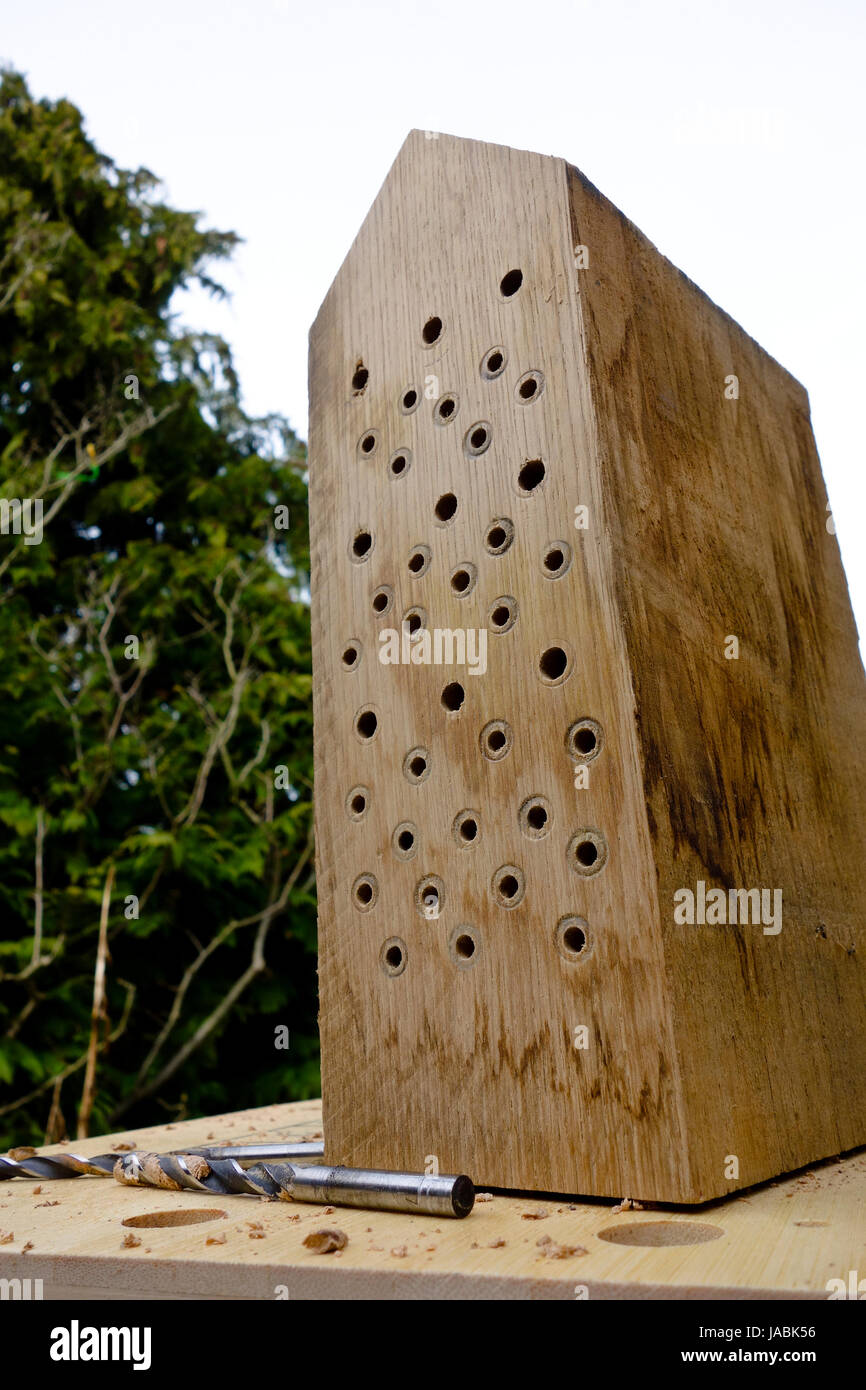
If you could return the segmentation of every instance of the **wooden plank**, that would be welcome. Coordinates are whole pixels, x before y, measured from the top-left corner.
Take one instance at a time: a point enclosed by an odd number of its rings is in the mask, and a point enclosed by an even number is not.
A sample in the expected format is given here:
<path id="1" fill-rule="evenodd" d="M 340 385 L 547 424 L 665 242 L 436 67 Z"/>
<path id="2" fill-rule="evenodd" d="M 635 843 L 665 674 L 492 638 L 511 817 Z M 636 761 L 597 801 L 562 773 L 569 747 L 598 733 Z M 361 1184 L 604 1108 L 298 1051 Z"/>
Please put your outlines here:
<path id="1" fill-rule="evenodd" d="M 44 1299 L 267 1299 L 284 1298 L 589 1299 L 827 1298 L 827 1282 L 862 1267 L 866 1216 L 866 1154 L 862 1153 L 701 1208 L 614 1212 L 610 1204 L 496 1195 L 462 1221 L 261 1201 L 251 1197 L 215 1199 L 205 1195 L 123 1187 L 109 1179 L 85 1178 L 39 1184 L 18 1179 L 0 1184 L 0 1233 L 13 1233 L 14 1241 L 0 1246 L 0 1279 L 42 1279 Z M 305 1102 L 82 1141 L 74 1150 L 94 1154 L 121 1143 L 158 1150 L 201 1144 L 209 1137 L 248 1141 L 311 1137 L 320 1131 L 319 1103 Z M 323 1226 L 343 1229 L 350 1241 L 340 1254 L 317 1256 L 303 1246 L 304 1236 Z M 130 1219 L 194 1218 L 214 1209 L 226 1215 L 191 1225 L 123 1226 Z M 640 1245 L 613 1243 L 645 1237 L 688 1244 Z M 587 1252 L 557 1258 L 551 1247 L 579 1247 Z M 142 1243 L 124 1249 L 129 1233 Z M 207 1245 L 217 1235 L 224 1243 Z"/>
<path id="2" fill-rule="evenodd" d="M 866 1140 L 864 885 L 855 879 L 863 842 L 866 696 L 837 548 L 824 529 L 824 496 L 802 390 L 561 160 L 416 131 L 408 138 L 311 330 L 310 464 L 321 1026 L 326 1131 L 333 1158 L 361 1166 L 472 1171 L 483 1184 L 695 1203 Z M 782 890 L 785 926 L 776 937 L 755 926 L 685 927 L 673 923 L 673 890 L 706 886 Z M 428 629 L 485 635 L 487 669 L 380 661 L 380 635 L 415 613 Z M 746 399 L 725 400 L 725 377 L 739 367 Z M 725 660 L 726 635 L 739 635 L 740 661 Z M 492 756 L 487 733 L 506 732 L 503 756 Z M 567 663 L 562 678 L 544 654 L 560 651 Z"/>

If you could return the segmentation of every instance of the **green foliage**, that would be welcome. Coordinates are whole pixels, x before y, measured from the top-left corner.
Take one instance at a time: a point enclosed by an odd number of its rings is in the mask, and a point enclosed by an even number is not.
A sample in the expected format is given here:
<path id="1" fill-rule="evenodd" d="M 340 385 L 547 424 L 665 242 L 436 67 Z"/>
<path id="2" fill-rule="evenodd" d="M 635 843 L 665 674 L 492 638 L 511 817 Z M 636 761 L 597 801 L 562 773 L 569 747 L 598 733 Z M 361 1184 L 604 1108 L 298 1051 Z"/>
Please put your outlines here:
<path id="1" fill-rule="evenodd" d="M 90 144 L 74 105 L 33 100 L 21 75 L 6 71 L 0 83 L 0 498 L 41 500 L 44 520 L 42 543 L 0 534 L 0 1030 L 0 1145 L 74 1133 L 90 1036 L 101 905 L 113 869 L 107 932 L 107 998 L 97 1017 L 97 1086 L 89 1121 L 91 1131 L 316 1094 L 315 887 L 311 851 L 312 740 L 306 491 L 303 450 L 283 418 L 248 419 L 225 342 L 182 330 L 170 312 L 175 292 L 196 282 L 219 294 L 210 267 L 230 254 L 237 240 L 161 203 L 152 174 L 120 170 Z M 290 1051 L 274 1050 L 274 1030 L 283 1023 L 291 1029 Z"/>

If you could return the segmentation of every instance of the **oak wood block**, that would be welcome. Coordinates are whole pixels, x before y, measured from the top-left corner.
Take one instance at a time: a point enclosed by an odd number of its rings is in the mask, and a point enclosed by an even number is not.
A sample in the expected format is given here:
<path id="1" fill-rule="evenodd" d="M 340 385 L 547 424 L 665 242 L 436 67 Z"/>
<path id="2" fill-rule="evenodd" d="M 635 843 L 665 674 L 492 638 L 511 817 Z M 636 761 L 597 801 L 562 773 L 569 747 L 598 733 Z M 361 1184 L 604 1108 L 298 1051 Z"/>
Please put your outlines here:
<path id="1" fill-rule="evenodd" d="M 866 797 L 866 683 L 803 388 L 677 269 L 575 169 L 558 159 L 414 131 L 403 146 L 310 332 L 310 482 L 321 1026 L 327 1159 L 356 1165 L 469 1172 L 482 1185 L 695 1204 L 866 1142 Z"/>

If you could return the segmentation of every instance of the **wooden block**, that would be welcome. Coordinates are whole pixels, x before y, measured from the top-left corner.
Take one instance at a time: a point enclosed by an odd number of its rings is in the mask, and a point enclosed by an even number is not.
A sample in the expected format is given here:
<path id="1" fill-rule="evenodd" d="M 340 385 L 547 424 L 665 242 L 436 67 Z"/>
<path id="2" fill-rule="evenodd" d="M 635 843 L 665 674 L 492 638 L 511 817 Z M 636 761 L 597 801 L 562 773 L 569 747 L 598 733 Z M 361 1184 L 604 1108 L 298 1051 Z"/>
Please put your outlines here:
<path id="1" fill-rule="evenodd" d="M 367 1166 L 470 1172 L 481 1184 L 696 1204 L 866 1141 L 866 894 L 862 877 L 866 764 L 866 685 L 803 388 L 671 264 L 576 171 L 560 160 L 416 131 L 407 139 L 311 330 L 310 451 L 317 852 L 324 1115 L 328 1160 Z M 443 638 L 440 663 L 383 663 L 383 632 L 409 621 L 467 638 L 466 665 Z"/>
<path id="2" fill-rule="evenodd" d="M 705 1299 L 709 1298 L 822 1300 L 850 1289 L 852 1270 L 863 1276 L 863 1234 L 866 1211 L 866 1154 L 861 1153 L 701 1210 L 618 1210 L 610 1205 L 500 1195 L 481 1201 L 464 1221 L 401 1214 L 128 1187 L 98 1177 L 40 1183 L 19 1179 L 0 1183 L 0 1280 L 21 1280 L 20 1293 L 34 1298 L 103 1300 L 492 1299 L 522 1300 Z M 118 1143 L 159 1151 L 195 1146 L 214 1138 L 246 1143 L 308 1137 L 320 1130 L 319 1102 L 302 1102 L 96 1138 L 67 1146 L 91 1155 L 112 1150 Z M 336 1227 L 349 1237 L 345 1250 L 322 1257 L 303 1244 L 310 1231 Z"/>

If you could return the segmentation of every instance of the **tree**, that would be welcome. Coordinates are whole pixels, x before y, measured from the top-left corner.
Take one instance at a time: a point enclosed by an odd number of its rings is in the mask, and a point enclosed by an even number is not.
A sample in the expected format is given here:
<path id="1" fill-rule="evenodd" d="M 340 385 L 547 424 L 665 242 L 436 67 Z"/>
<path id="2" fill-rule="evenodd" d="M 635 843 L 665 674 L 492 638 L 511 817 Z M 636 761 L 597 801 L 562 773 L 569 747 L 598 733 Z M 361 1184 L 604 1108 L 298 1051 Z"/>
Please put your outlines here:
<path id="1" fill-rule="evenodd" d="M 312 742 L 305 453 L 284 418 L 248 419 L 226 343 L 183 330 L 170 310 L 175 292 L 196 282 L 220 294 L 210 268 L 236 246 L 235 235 L 201 228 L 198 215 L 166 207 L 150 172 L 122 170 L 93 147 L 73 104 L 33 99 L 22 76 L 7 70 L 0 81 L 0 531 L 0 1028 L 0 1132 L 11 1143 L 103 1129 L 317 1093 L 314 881 L 311 840 Z M 273 1046 L 279 1027 L 289 1029 L 289 1051 Z"/>

